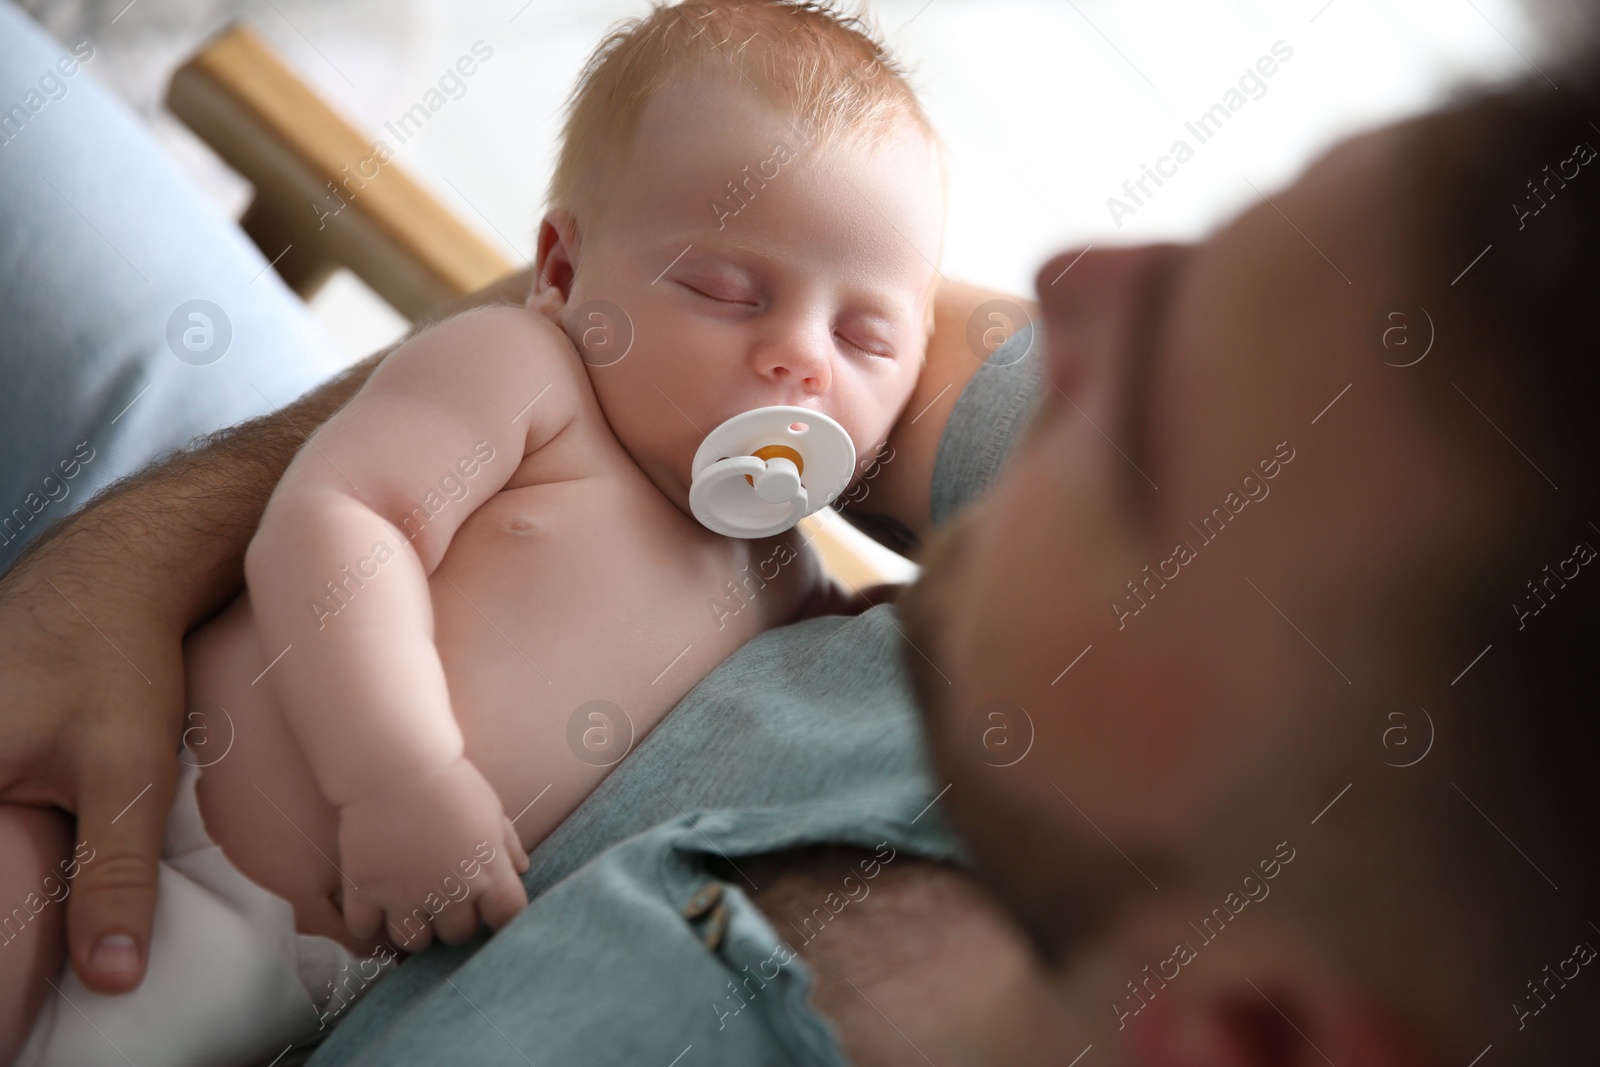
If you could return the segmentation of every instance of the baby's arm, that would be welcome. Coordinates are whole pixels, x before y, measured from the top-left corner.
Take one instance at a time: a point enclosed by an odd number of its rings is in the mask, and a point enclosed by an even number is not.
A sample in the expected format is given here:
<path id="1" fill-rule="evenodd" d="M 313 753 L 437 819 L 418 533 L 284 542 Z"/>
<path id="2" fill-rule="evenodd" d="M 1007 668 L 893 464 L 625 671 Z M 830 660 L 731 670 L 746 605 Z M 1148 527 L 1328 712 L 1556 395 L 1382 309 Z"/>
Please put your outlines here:
<path id="1" fill-rule="evenodd" d="M 497 929 L 527 903 L 513 867 L 526 861 L 496 793 L 467 759 L 435 644 L 428 580 L 464 519 L 505 485 L 526 456 L 552 439 L 579 410 L 577 359 L 566 336 L 548 319 L 520 308 L 491 307 L 459 315 L 415 337 L 389 355 L 355 397 L 308 440 L 277 485 L 246 555 L 245 570 L 269 685 L 305 753 L 321 792 L 340 810 L 340 856 L 345 920 L 355 937 L 370 938 L 387 919 L 392 937 L 413 912 L 425 919 L 424 899 L 465 864 L 483 860 L 477 845 L 486 840 L 495 853 L 461 907 L 446 907 L 421 934 L 456 943 L 476 933 L 480 918 Z M 466 486 L 467 496 L 439 507 L 441 482 Z"/>

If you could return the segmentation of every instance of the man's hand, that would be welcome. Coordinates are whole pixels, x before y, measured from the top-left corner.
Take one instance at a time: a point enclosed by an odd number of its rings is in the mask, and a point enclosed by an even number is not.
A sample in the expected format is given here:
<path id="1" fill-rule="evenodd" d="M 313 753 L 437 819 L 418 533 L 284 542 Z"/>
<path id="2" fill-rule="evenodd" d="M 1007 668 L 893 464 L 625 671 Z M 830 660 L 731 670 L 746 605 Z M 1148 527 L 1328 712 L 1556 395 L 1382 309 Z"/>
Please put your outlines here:
<path id="1" fill-rule="evenodd" d="M 50 556 L 37 556 L 24 573 L 11 572 L 0 590 L 0 678 L 4 678 L 4 737 L 0 741 L 0 798 L 12 802 L 58 806 L 77 814 L 77 866 L 68 885 L 67 916 L 72 963 L 88 987 L 108 994 L 136 987 L 142 975 L 156 884 L 156 860 L 173 791 L 183 694 L 182 627 L 168 623 L 128 587 L 97 580 L 94 571 L 106 561 L 84 559 L 74 568 Z"/>
<path id="2" fill-rule="evenodd" d="M 462 757 L 426 777 L 404 777 L 392 787 L 349 803 L 339 810 L 340 867 L 345 879 L 341 904 L 350 934 L 366 941 L 383 929 L 398 947 L 411 953 L 427 947 L 436 935 L 447 944 L 458 944 L 474 936 L 482 922 L 498 931 L 528 904 L 519 876 L 530 863 L 495 791 L 470 761 Z"/>

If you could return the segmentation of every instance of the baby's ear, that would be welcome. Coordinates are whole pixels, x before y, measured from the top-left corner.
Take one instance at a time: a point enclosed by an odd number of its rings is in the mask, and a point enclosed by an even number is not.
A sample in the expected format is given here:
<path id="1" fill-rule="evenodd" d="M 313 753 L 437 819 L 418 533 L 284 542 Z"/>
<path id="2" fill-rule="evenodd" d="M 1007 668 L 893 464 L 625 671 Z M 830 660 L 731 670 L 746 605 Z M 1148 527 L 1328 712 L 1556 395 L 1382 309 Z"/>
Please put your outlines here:
<path id="1" fill-rule="evenodd" d="M 554 208 L 547 213 L 540 224 L 534 264 L 535 270 L 526 306 L 557 321 L 570 295 L 576 268 L 579 241 L 576 220 L 570 211 L 564 208 Z"/>

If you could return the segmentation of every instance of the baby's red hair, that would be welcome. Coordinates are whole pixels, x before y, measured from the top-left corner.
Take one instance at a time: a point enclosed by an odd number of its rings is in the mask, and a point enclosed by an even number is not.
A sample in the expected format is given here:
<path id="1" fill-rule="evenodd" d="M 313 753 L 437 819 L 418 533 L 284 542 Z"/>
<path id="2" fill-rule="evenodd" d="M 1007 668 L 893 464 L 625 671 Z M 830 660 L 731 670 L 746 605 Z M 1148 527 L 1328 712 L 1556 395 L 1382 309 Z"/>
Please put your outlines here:
<path id="1" fill-rule="evenodd" d="M 826 0 L 685 0 L 670 7 L 656 0 L 650 14 L 624 20 L 610 31 L 588 59 L 567 102 L 560 150 L 549 188 L 546 207 L 571 210 L 581 232 L 608 199 L 611 178 L 624 172 L 641 113 L 652 96 L 666 87 L 710 79 L 731 79 L 763 94 L 788 115 L 795 131 L 794 151 L 813 139 L 824 144 L 855 138 L 871 140 L 909 120 L 929 138 L 943 167 L 942 144 L 906 79 L 906 72 L 889 54 L 865 16 L 848 15 Z"/>

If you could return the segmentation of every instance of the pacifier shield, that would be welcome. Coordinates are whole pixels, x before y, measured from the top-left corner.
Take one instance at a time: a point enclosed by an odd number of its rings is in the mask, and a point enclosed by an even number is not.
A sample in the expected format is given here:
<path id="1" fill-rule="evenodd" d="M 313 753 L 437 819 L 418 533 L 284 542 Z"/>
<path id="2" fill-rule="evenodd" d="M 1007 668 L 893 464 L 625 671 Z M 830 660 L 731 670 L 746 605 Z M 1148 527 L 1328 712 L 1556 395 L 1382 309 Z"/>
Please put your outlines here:
<path id="1" fill-rule="evenodd" d="M 693 460 L 690 502 L 695 517 L 710 529 L 729 537 L 758 538 L 783 532 L 836 498 L 846 487 L 855 468 L 855 448 L 847 432 L 833 419 L 816 411 L 795 406 L 781 405 L 753 409 L 728 419 L 711 432 L 701 444 Z"/>

